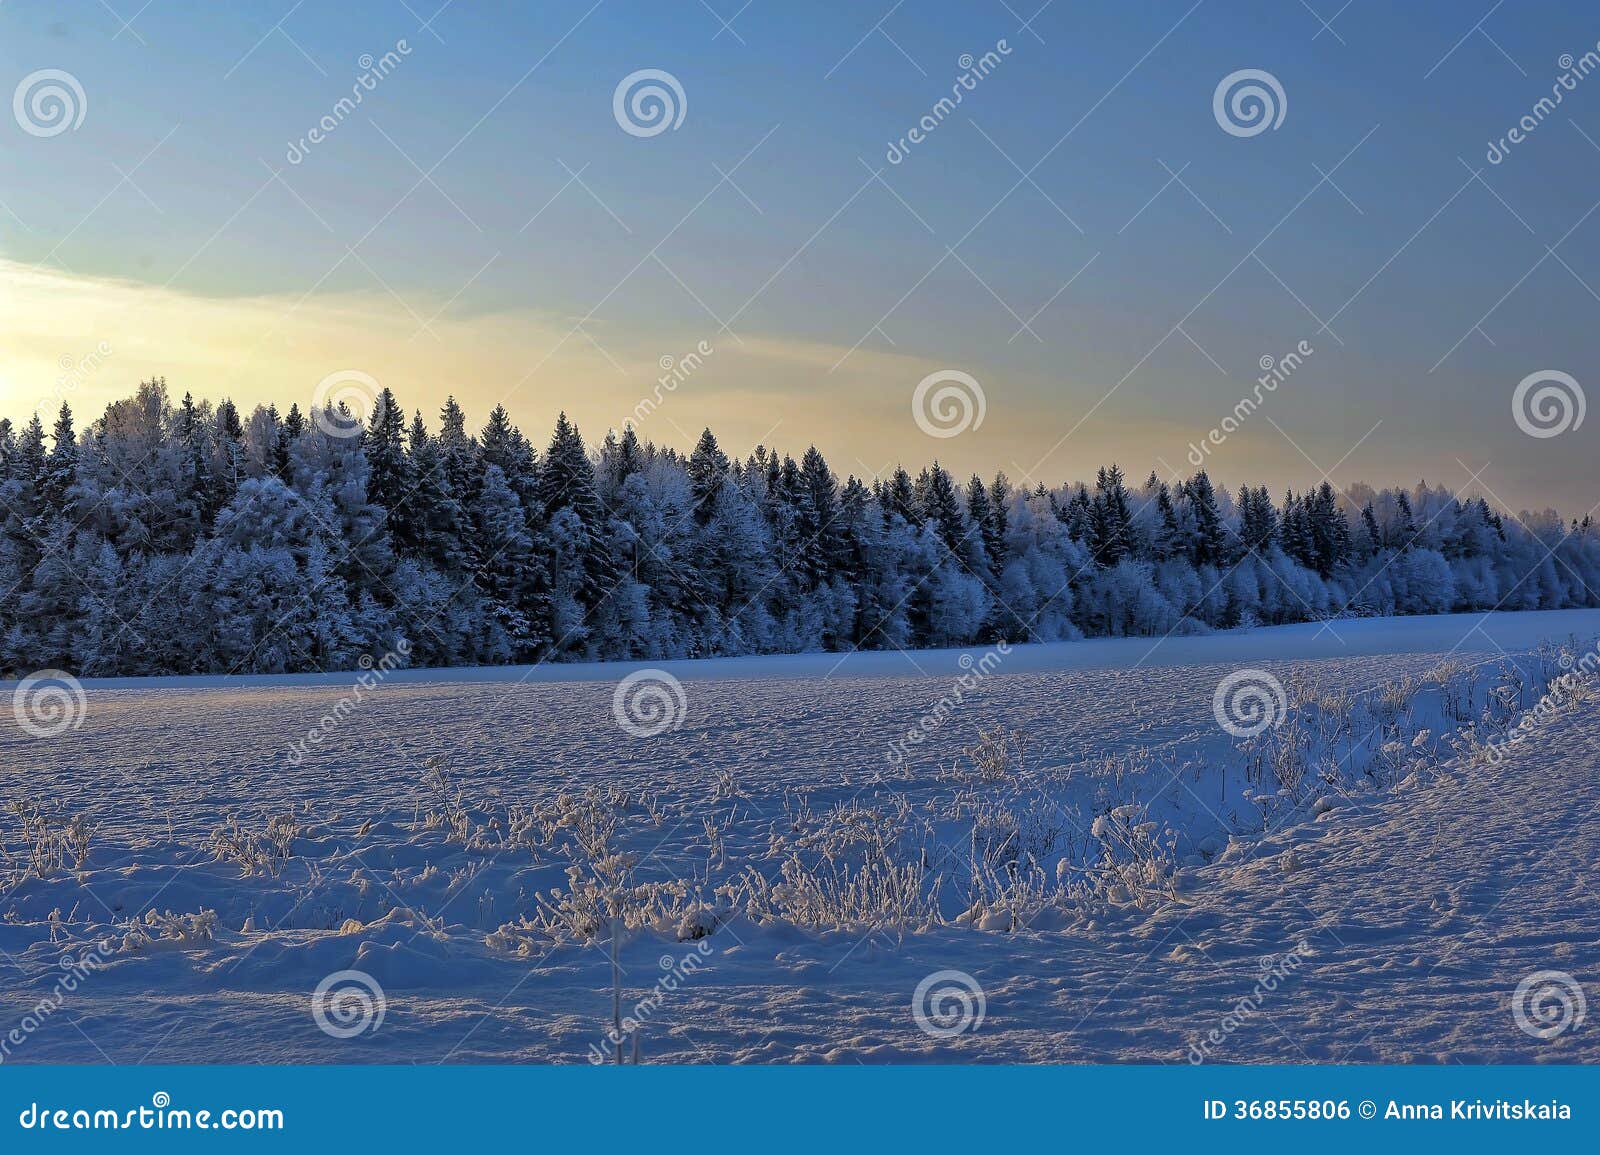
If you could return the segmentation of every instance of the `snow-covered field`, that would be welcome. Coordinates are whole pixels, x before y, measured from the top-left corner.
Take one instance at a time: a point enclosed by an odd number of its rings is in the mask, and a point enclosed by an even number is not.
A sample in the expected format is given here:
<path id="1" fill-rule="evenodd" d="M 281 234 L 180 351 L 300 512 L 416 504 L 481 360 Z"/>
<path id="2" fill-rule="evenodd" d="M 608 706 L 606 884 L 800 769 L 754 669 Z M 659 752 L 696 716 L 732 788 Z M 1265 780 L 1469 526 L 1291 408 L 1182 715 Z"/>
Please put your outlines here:
<path id="1" fill-rule="evenodd" d="M 1576 1014 L 1583 994 L 1546 977 L 1514 998 L 1527 976 L 1558 971 L 1596 988 L 1600 907 L 1589 871 L 1600 856 L 1600 701 L 1587 684 L 1567 693 L 1513 744 L 1497 738 L 1594 649 L 1600 611 L 1362 620 L 1188 638 L 1107 640 L 998 650 L 670 662 L 615 695 L 630 666 L 371 673 L 358 691 L 353 675 L 89 682 L 81 726 L 47 738 L 1 726 L 0 1058 L 10 1061 L 566 1061 L 612 1056 L 613 997 L 626 1024 L 620 1051 L 647 1061 L 1595 1061 L 1600 1047 Z"/>

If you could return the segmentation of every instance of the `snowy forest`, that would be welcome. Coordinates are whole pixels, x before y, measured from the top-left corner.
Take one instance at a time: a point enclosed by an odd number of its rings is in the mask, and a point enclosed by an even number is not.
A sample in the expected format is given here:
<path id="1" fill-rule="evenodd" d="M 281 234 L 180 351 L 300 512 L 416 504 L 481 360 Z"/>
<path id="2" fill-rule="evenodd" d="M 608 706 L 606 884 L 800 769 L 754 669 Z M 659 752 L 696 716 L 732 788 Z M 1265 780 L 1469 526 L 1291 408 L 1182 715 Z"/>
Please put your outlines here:
<path id="1" fill-rule="evenodd" d="M 37 415 L 22 429 L 0 419 L 0 667 L 9 676 L 55 667 L 83 676 L 302 672 L 347 668 L 401 651 L 410 665 L 440 666 L 944 646 L 1186 632 L 1357 615 L 1600 606 L 1600 537 L 1589 518 L 1568 525 L 1553 511 L 1515 518 L 1439 487 L 1335 490 L 1328 482 L 1275 502 L 1265 487 L 1219 488 L 1203 471 L 1184 481 L 1131 483 L 1112 465 L 1087 483 L 1021 488 L 1002 475 L 962 483 L 937 463 L 870 482 L 836 475 L 814 446 L 798 461 L 765 448 L 731 460 L 708 429 L 689 455 L 622 431 L 591 449 L 563 414 L 541 453 L 498 406 L 475 436 L 452 398 L 433 427 L 382 390 L 365 422 L 343 409 L 310 413 L 170 399 L 164 380 L 150 381 L 80 431 L 66 403 L 48 433 Z"/>

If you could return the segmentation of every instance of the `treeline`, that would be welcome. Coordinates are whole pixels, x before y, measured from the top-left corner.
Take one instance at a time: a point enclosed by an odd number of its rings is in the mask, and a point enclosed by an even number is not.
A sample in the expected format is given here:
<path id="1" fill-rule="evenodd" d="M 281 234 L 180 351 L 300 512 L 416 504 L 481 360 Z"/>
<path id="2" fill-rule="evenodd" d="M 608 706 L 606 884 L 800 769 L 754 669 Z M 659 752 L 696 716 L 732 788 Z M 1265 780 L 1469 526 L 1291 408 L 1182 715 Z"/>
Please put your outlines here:
<path id="1" fill-rule="evenodd" d="M 937 464 L 872 482 L 837 477 L 814 446 L 798 460 L 760 447 L 743 461 L 729 459 L 708 429 L 689 455 L 611 432 L 593 452 L 563 414 L 542 453 L 496 408 L 475 436 L 452 398 L 433 427 L 382 390 L 363 424 L 341 409 L 308 414 L 171 399 L 157 379 L 79 432 L 66 404 L 49 434 L 37 417 L 19 430 L 0 419 L 0 665 L 9 676 L 55 666 L 83 676 L 307 671 L 346 668 L 406 648 L 411 664 L 439 666 L 581 659 L 641 659 L 862 648 L 909 648 L 1184 631 L 1361 615 L 1600 605 L 1600 537 L 1588 520 L 1567 526 L 1553 512 L 1505 519 L 1480 498 L 1462 501 L 1443 488 L 1337 492 L 1328 484 L 1275 501 L 1265 488 L 1217 489 L 1204 472 L 1171 486 L 1154 476 L 1132 488 L 1114 465 L 1087 484 L 1019 489 L 1003 476 L 960 483 Z"/>

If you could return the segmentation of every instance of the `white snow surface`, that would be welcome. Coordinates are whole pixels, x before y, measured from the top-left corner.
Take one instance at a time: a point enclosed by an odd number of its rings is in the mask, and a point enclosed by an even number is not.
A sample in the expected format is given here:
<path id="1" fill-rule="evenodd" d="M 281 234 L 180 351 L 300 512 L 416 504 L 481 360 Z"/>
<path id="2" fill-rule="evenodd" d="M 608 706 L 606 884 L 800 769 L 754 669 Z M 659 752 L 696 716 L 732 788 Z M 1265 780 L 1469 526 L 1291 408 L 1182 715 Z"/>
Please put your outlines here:
<path id="1" fill-rule="evenodd" d="M 538 897 L 610 877 L 592 845 L 627 855 L 629 885 L 657 885 L 619 934 L 622 1012 L 644 1020 L 637 1051 L 645 1062 L 1189 1062 L 1200 1046 L 1207 1061 L 1564 1062 L 1600 1060 L 1596 1023 L 1540 1039 L 1517 1025 L 1513 991 L 1535 972 L 1566 972 L 1600 998 L 1600 902 L 1590 871 L 1600 856 L 1600 697 L 1577 692 L 1494 761 L 1483 747 L 1600 636 L 1600 611 L 1337 621 L 1189 638 L 1129 639 L 1012 647 L 898 763 L 886 756 L 984 652 L 824 655 L 661 663 L 684 687 L 682 724 L 647 738 L 628 734 L 613 716 L 613 689 L 633 665 L 392 672 L 351 700 L 354 675 L 89 681 L 82 726 L 50 739 L 1 726 L 0 999 L 0 1059 L 18 1062 L 579 1062 L 612 1051 L 609 925 L 538 918 Z M 1225 734 L 1212 711 L 1217 683 L 1240 668 L 1263 669 L 1284 685 L 1294 720 L 1253 740 Z M 353 968 L 382 990 L 383 1017 L 347 1039 L 318 1028 L 312 991 L 325 977 Z M 919 982 L 946 970 L 969 976 L 978 995 L 932 1008 L 967 1012 L 960 1033 L 929 1033 L 912 1012 Z M 80 814 L 91 830 L 86 859 L 30 870 L 28 821 L 57 830 Z M 868 863 L 913 879 L 909 917 L 839 892 L 893 889 Z M 62 956 L 107 961 L 64 992 Z M 759 910 L 731 894 L 754 874 L 768 884 Z M 1039 887 L 996 895 L 995 882 L 1037 872 Z M 985 884 L 972 884 L 973 859 L 998 841 Z M 289 745 L 315 729 L 323 737 L 297 765 Z"/>

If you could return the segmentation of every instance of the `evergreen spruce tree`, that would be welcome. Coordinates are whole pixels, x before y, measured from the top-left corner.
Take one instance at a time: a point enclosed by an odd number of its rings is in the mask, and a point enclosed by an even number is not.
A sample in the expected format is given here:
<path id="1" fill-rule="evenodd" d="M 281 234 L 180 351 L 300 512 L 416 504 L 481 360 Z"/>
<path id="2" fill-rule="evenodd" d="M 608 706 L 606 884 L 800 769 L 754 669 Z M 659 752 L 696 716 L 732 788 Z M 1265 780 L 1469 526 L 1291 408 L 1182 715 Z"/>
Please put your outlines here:
<path id="1" fill-rule="evenodd" d="M 949 474 L 936 461 L 919 475 L 916 486 L 919 492 L 922 520 L 933 525 L 946 551 L 960 559 L 964 557 L 963 543 L 966 527 L 955 484 Z"/>
<path id="2" fill-rule="evenodd" d="M 460 573 L 471 570 L 472 556 L 464 540 L 468 537 L 465 510 L 452 489 L 441 444 L 429 434 L 419 410 L 414 415 L 408 434 L 408 491 L 402 505 L 409 513 L 403 521 L 405 537 L 397 542 L 403 552 L 424 559 L 438 569 L 448 573 Z"/>
<path id="3" fill-rule="evenodd" d="M 1195 535 L 1191 551 L 1191 558 L 1195 565 L 1221 565 L 1228 560 L 1226 536 L 1214 489 L 1206 471 L 1202 470 L 1187 482 L 1185 490 L 1188 505 L 1194 521 Z"/>
<path id="4" fill-rule="evenodd" d="M 1393 544 L 1401 551 L 1411 548 L 1415 543 L 1418 533 L 1412 506 L 1408 496 L 1403 490 L 1396 494 L 1397 517 Z"/>
<path id="5" fill-rule="evenodd" d="M 577 569 L 577 595 L 583 614 L 592 610 L 613 587 L 618 573 L 608 546 L 605 514 L 597 489 L 594 471 L 579 431 L 562 412 L 559 416 L 538 477 L 538 494 L 545 520 L 552 523 L 560 511 L 571 510 L 576 517 L 571 521 L 569 546 Z"/>
<path id="6" fill-rule="evenodd" d="M 886 488 L 883 504 L 885 516 L 897 515 L 908 525 L 914 526 L 920 524 L 922 519 L 917 503 L 912 479 L 903 468 L 897 467 Z"/>
<path id="7" fill-rule="evenodd" d="M 50 508 L 68 519 L 69 523 L 77 524 L 76 502 L 73 491 L 77 478 L 78 448 L 71 409 L 67 403 L 63 402 L 53 429 L 53 448 L 48 459 L 42 490 L 42 498 Z"/>
<path id="8" fill-rule="evenodd" d="M 696 520 L 702 526 L 708 523 L 714 512 L 714 499 L 729 471 L 729 462 L 708 427 L 702 433 L 689 459 L 687 468 Z"/>
<path id="9" fill-rule="evenodd" d="M 966 494 L 967 508 L 972 533 L 978 536 L 987 563 L 986 572 L 980 576 L 988 583 L 996 582 L 1004 564 L 1005 543 L 1001 520 L 988 489 L 978 475 L 974 474 L 969 481 Z"/>
<path id="10" fill-rule="evenodd" d="M 800 547 L 800 563 L 805 589 L 815 589 L 827 583 L 843 562 L 843 547 L 838 520 L 839 515 L 837 483 L 821 453 L 812 445 L 803 456 L 797 481 L 796 525 Z"/>
<path id="11" fill-rule="evenodd" d="M 437 440 L 449 489 L 464 505 L 472 501 L 479 489 L 478 446 L 466 431 L 464 412 L 451 395 L 441 409 L 440 431 Z"/>
<path id="12" fill-rule="evenodd" d="M 1158 522 L 1154 530 L 1153 552 L 1156 561 L 1165 561 L 1184 554 L 1184 545 L 1175 507 L 1167 484 L 1163 482 L 1158 486 L 1156 502 Z"/>
<path id="13" fill-rule="evenodd" d="M 208 505 L 213 514 L 231 502 L 245 474 L 244 467 L 243 425 L 232 400 L 225 399 L 217 405 L 214 416 L 214 453 L 210 468 L 210 491 Z"/>

